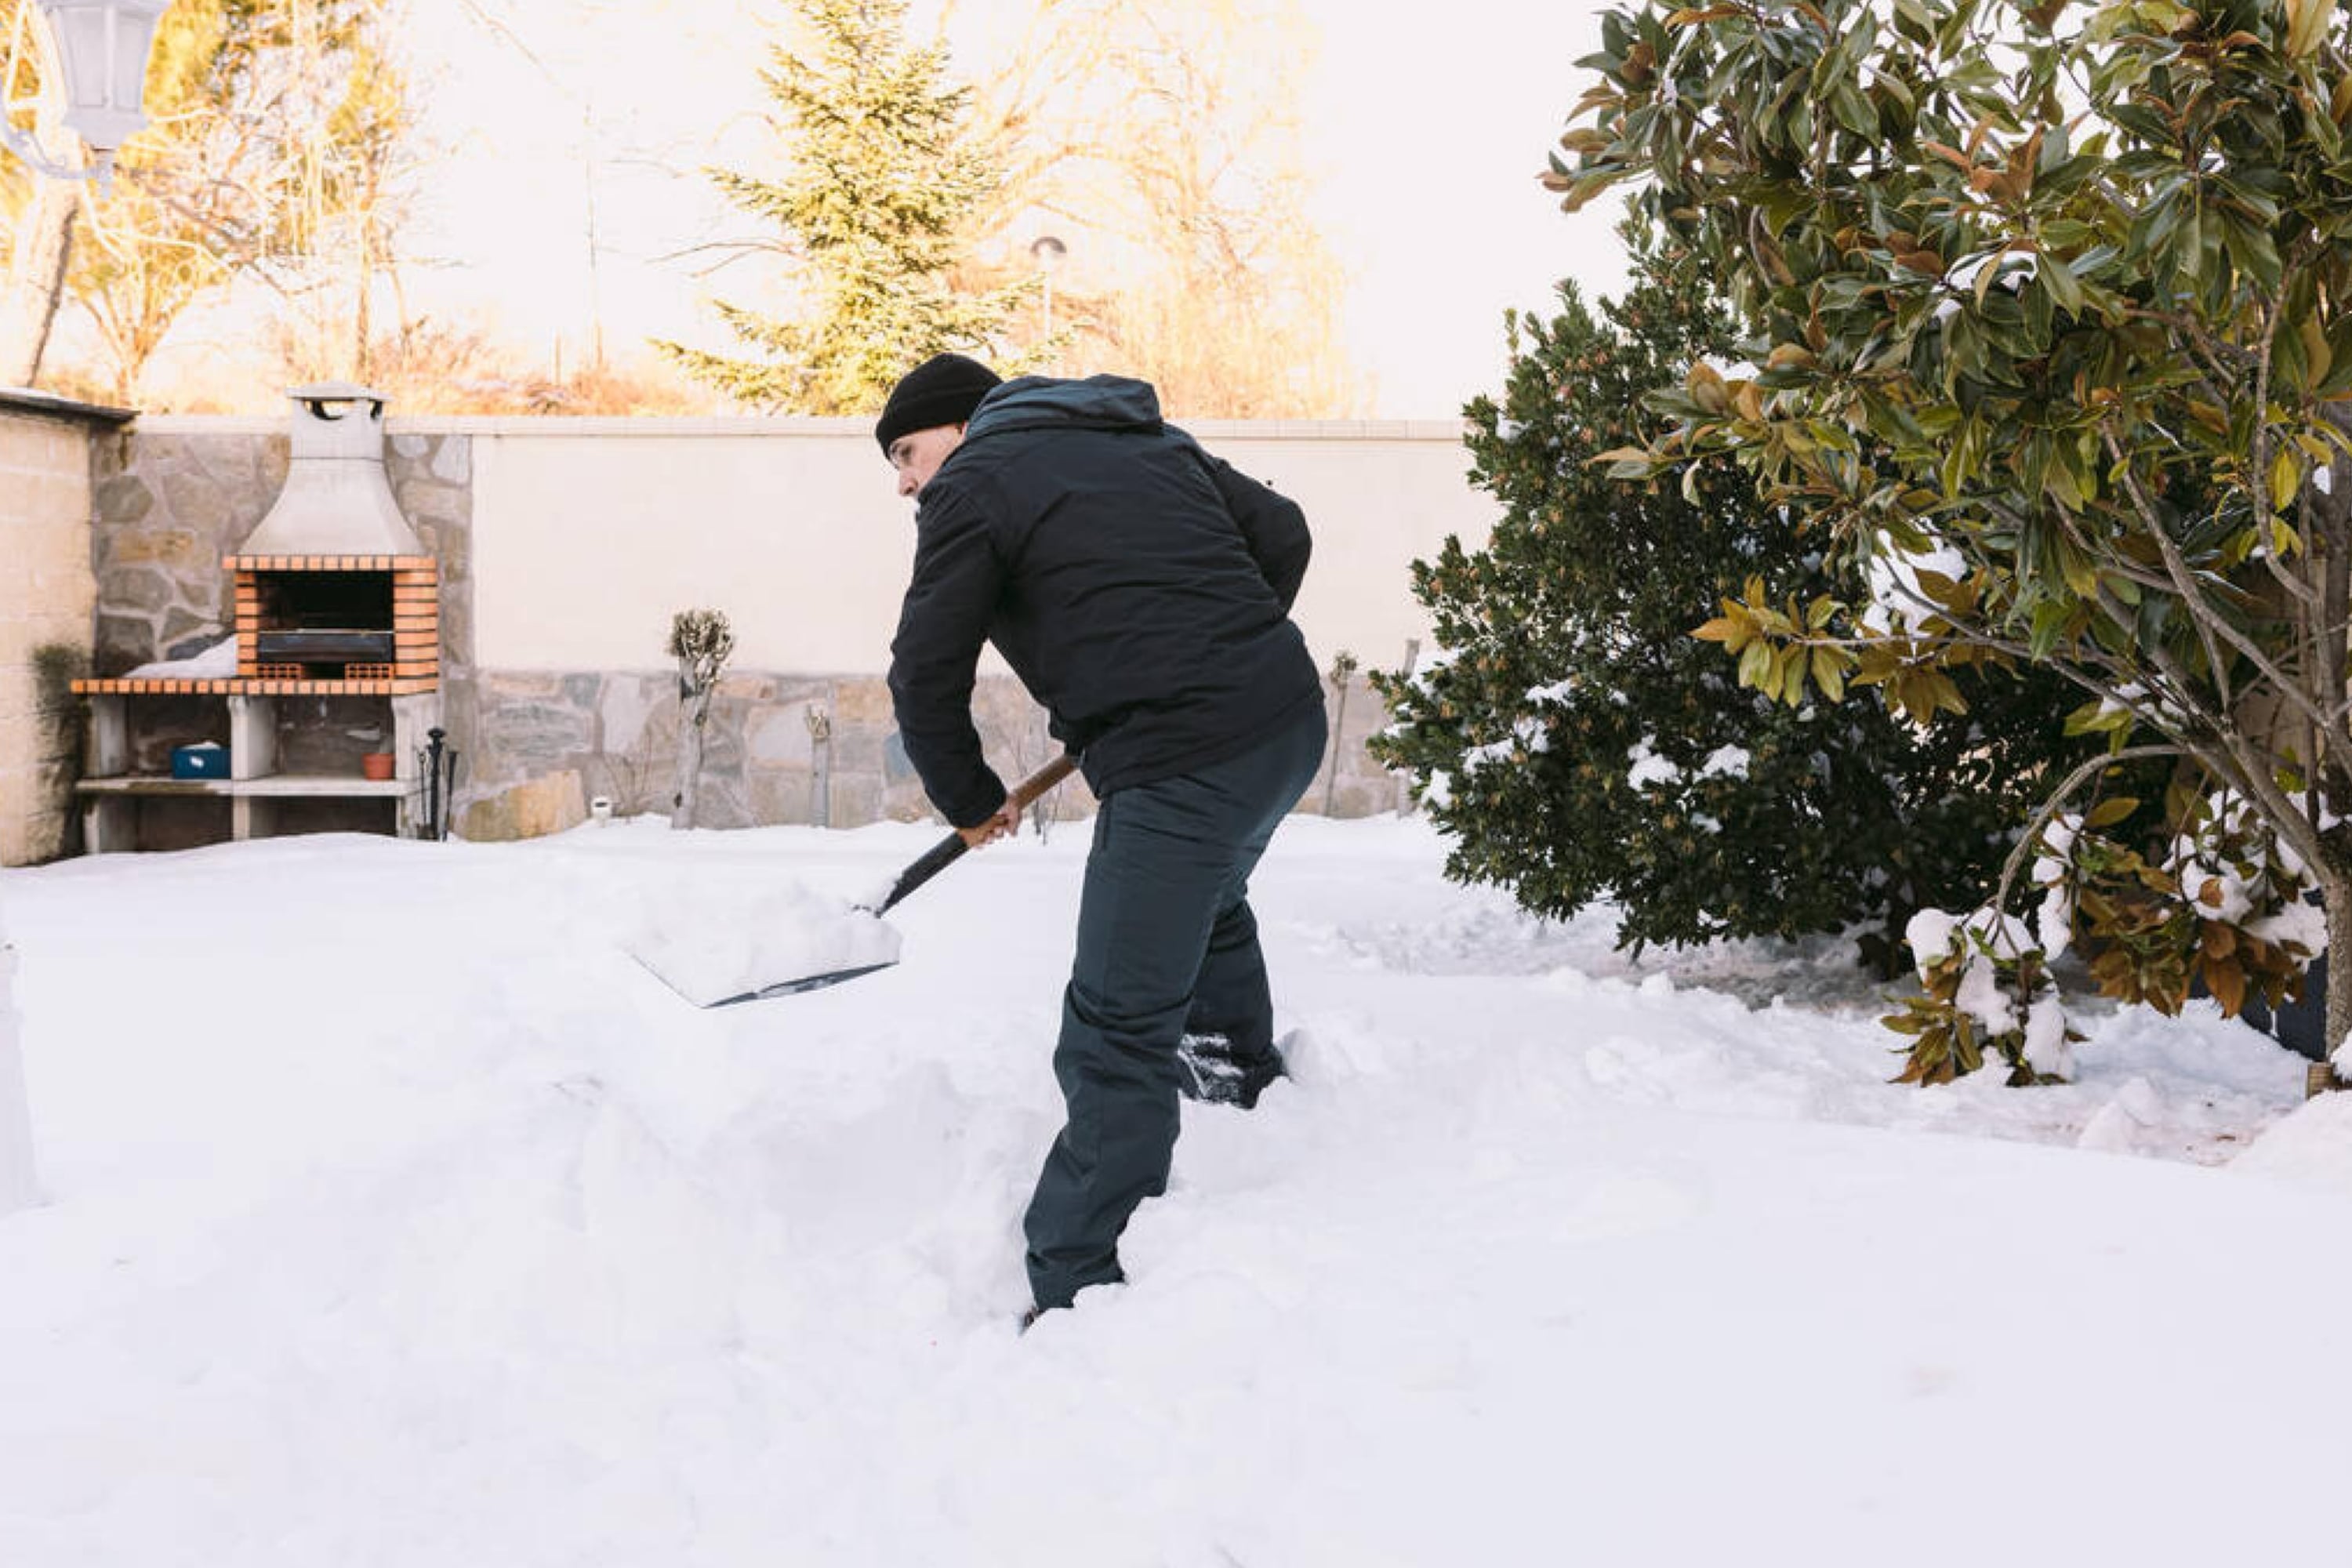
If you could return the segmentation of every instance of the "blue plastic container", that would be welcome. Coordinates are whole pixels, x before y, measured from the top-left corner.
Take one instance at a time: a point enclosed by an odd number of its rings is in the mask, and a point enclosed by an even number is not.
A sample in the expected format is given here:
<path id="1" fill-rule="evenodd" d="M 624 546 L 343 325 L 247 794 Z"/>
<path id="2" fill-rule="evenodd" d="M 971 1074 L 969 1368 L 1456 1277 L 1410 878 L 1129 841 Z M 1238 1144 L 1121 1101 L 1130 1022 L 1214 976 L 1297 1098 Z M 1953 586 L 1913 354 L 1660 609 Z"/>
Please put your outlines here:
<path id="1" fill-rule="evenodd" d="M 215 742 L 174 747 L 171 759 L 171 775 L 177 780 L 226 778 L 229 769 L 229 752 Z"/>

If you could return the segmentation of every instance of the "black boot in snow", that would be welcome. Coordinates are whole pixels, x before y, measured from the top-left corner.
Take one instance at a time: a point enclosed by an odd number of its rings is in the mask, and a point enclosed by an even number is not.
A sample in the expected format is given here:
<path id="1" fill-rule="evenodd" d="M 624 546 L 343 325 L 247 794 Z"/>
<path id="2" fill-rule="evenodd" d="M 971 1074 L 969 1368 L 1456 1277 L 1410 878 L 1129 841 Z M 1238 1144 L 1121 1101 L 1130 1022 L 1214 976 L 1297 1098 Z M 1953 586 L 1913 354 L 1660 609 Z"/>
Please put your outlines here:
<path id="1" fill-rule="evenodd" d="M 1245 1110 L 1254 1109 L 1263 1089 L 1276 1079 L 1286 1076 L 1286 1065 L 1279 1050 L 1270 1047 L 1262 1057 L 1244 1058 L 1235 1054 L 1229 1037 L 1221 1034 L 1188 1034 L 1179 1042 L 1180 1089 L 1186 1097 L 1209 1104 L 1231 1104 Z"/>
<path id="2" fill-rule="evenodd" d="M 1254 1110 L 1262 1092 L 1276 1079 L 1288 1077 L 1287 1065 L 1278 1047 L 1270 1047 L 1263 1058 L 1241 1064 L 1241 1075 L 1235 1103 L 1243 1110 Z"/>
<path id="3" fill-rule="evenodd" d="M 1230 1039 L 1223 1034 L 1185 1034 L 1179 1042 L 1178 1058 L 1180 1068 L 1179 1088 L 1183 1098 L 1212 1104 L 1237 1103 L 1243 1069 L 1232 1058 Z"/>

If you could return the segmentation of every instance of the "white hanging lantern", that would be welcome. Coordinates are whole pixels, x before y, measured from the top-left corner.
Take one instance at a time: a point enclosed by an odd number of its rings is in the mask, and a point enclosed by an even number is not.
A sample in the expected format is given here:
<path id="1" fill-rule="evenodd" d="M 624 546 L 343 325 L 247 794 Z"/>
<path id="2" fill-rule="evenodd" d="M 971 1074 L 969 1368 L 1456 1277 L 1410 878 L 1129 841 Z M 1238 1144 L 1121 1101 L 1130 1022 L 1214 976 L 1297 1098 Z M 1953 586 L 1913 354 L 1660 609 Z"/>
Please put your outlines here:
<path id="1" fill-rule="evenodd" d="M 49 32 L 59 73 L 58 88 L 67 106 L 62 122 L 91 149 L 93 165 L 86 171 L 62 167 L 43 155 L 31 137 L 0 123 L 0 141 L 47 176 L 68 179 L 108 178 L 117 149 L 146 125 L 142 104 L 145 74 L 157 25 L 170 0 L 37 0 L 38 10 Z"/>
<path id="2" fill-rule="evenodd" d="M 147 123 L 142 106 L 147 65 L 156 26 L 170 0 L 38 0 L 58 47 L 68 105 L 63 122 L 100 154 L 107 157 Z"/>

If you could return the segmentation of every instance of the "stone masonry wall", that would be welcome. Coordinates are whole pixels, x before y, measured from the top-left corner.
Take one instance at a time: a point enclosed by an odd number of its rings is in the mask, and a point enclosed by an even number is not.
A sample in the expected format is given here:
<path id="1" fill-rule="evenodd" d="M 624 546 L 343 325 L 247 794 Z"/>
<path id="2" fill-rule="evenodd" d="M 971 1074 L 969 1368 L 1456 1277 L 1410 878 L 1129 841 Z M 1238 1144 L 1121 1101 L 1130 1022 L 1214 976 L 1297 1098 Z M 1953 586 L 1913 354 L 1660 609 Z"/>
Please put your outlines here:
<path id="1" fill-rule="evenodd" d="M 679 736 L 685 721 L 674 671 L 598 675 L 488 675 L 479 684 L 474 753 L 462 763 L 460 829 L 467 838 L 504 838 L 570 826 L 599 795 L 612 802 L 615 816 L 669 815 L 678 782 Z M 725 675 L 710 712 L 698 798 L 698 825 L 723 828 L 784 824 L 843 826 L 928 817 L 930 807 L 895 734 L 888 689 L 879 677 L 782 675 L 742 672 Z M 1040 711 L 1010 678 L 983 678 L 974 694 L 987 754 L 1010 783 L 1056 755 Z M 1055 794 L 1052 808 L 1062 817 L 1091 815 L 1092 799 L 1075 779 Z"/>
<path id="2" fill-rule="evenodd" d="M 0 866 L 31 865 L 67 854 L 76 842 L 71 793 L 80 745 L 78 706 L 65 684 L 89 666 L 94 588 L 89 554 L 91 428 L 77 420 L 0 409 Z"/>
<path id="3" fill-rule="evenodd" d="M 615 816 L 669 815 L 677 785 L 682 710 L 674 673 L 514 675 L 492 672 L 477 683 L 473 752 L 462 761 L 457 827 L 470 840 L 527 837 L 575 825 L 599 795 L 610 801 Z M 922 820 L 933 814 L 896 733 L 887 688 L 880 678 L 733 673 L 724 677 L 710 714 L 698 800 L 699 826 L 727 828 L 784 824 L 854 826 L 879 820 Z M 1335 767 L 1329 752 L 1299 809 L 1347 817 L 1392 811 L 1403 804 L 1402 783 L 1369 759 L 1362 742 L 1386 721 L 1378 699 L 1360 674 L 1350 683 Z M 975 689 L 974 707 L 985 753 L 1008 785 L 1051 760 L 1060 749 L 1047 736 L 1045 716 L 1013 679 L 983 676 Z M 1072 778 L 1047 803 L 1056 821 L 1091 816 L 1095 803 L 1080 779 Z"/>
<path id="4" fill-rule="evenodd" d="M 232 584 L 220 562 L 261 521 L 284 485 L 290 443 L 284 433 L 158 434 L 134 429 L 102 438 L 98 445 L 90 554 L 99 586 L 95 653 L 99 675 L 116 675 L 145 662 L 186 658 L 233 633 Z M 388 442 L 387 469 L 397 500 L 423 543 L 441 560 L 444 669 L 467 669 L 471 625 L 469 437 L 402 435 Z"/>

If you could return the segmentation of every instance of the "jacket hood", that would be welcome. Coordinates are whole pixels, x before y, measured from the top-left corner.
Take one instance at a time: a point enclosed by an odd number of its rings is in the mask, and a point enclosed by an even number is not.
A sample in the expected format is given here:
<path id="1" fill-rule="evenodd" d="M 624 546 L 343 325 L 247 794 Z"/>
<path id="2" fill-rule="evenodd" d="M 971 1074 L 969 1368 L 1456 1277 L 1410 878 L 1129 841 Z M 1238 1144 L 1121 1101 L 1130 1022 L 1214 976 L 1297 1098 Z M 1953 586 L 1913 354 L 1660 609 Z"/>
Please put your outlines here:
<path id="1" fill-rule="evenodd" d="M 1006 382 L 987 393 L 966 426 L 966 442 L 1018 430 L 1050 427 L 1157 431 L 1162 425 L 1156 392 L 1150 384 L 1128 377 L 1100 374 L 1082 380 L 1026 376 Z"/>

